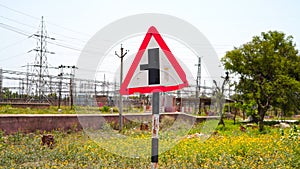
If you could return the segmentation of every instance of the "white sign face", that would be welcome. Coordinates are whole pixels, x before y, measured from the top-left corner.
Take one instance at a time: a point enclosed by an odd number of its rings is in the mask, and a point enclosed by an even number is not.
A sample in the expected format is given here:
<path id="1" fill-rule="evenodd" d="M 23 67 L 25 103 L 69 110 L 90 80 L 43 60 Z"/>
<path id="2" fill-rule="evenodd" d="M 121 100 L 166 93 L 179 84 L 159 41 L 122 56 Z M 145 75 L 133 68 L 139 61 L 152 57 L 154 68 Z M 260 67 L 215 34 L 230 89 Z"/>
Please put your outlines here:
<path id="1" fill-rule="evenodd" d="M 173 86 L 178 84 L 183 83 L 176 71 L 168 59 L 165 53 L 169 51 L 164 51 L 160 49 L 157 43 L 153 37 L 152 36 L 148 46 L 145 51 L 142 57 L 139 65 L 136 69 L 130 82 L 128 86 L 130 88 L 134 88 L 147 86 Z M 160 71 L 159 75 L 160 80 L 160 84 L 151 84 L 149 85 L 149 72 L 146 70 L 142 70 L 140 66 L 141 65 L 145 65 L 149 63 L 149 59 L 148 52 L 149 49 L 156 49 L 154 48 L 159 48 L 159 71 Z"/>

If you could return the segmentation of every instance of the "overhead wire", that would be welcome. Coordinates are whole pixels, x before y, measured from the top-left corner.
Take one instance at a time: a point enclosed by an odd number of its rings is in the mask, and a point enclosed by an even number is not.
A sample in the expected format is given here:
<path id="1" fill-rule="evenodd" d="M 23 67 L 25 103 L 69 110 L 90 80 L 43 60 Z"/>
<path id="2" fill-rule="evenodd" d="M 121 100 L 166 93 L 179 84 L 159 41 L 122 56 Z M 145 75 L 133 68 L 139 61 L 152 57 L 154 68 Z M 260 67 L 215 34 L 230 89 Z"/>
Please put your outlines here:
<path id="1" fill-rule="evenodd" d="M 0 18 L 2 18 L 15 23 L 28 27 L 32 29 L 36 29 L 36 27 L 22 22 L 18 21 L 17 20 L 2 16 L 0 16 Z M 53 32 L 50 33 L 53 34 L 57 35 L 70 39 L 78 41 L 81 43 L 86 43 L 87 41 L 88 40 L 84 40 L 74 37 L 72 37 L 65 35 Z M 54 39 L 56 40 L 65 41 L 65 40 L 60 39 L 56 38 Z M 48 23 L 47 21 L 46 23 Z"/>
<path id="2" fill-rule="evenodd" d="M 99 53 L 95 47 L 95 50 L 83 50 L 79 48 L 72 46 L 69 44 L 58 42 L 53 41 L 46 39 L 46 42 L 50 44 L 54 45 L 67 49 L 72 50 L 77 52 L 81 52 L 100 55 L 104 54 L 103 52 Z M 24 31 L 10 25 L 2 23 L 0 23 L 0 27 L 1 27 L 5 29 L 7 29 L 16 33 L 29 37 L 38 38 L 29 34 L 31 33 L 29 33 Z"/>
<path id="3" fill-rule="evenodd" d="M 80 32 L 76 30 L 59 25 L 50 21 L 45 22 L 47 23 L 54 26 L 58 27 L 62 29 L 70 31 L 79 34 L 77 33 L 90 37 L 92 36 L 86 33 Z M 17 10 L 6 6 L 2 4 L 0 4 L 0 6 L 7 9 L 12 11 L 26 16 L 32 18 L 36 20 L 40 20 L 40 18 L 33 16 L 23 12 Z M 55 34 L 71 39 L 80 41 L 84 43 L 85 43 L 88 41 L 80 39 L 77 38 L 64 35 L 53 32 L 53 34 Z M 17 23 L 19 23 L 28 26 L 32 28 L 34 28 L 33 26 L 22 23 L 13 19 L 12 19 L 5 17 L 1 17 L 7 19 L 8 19 Z M 224 46 L 222 47 L 229 46 L 233 46 L 231 45 L 219 45 L 214 44 L 213 46 Z M 209 47 L 211 45 L 203 44 L 195 44 L 198 45 L 205 46 L 205 45 Z M 107 41 L 111 42 L 111 40 L 104 40 L 102 41 Z M 140 43 L 138 42 L 133 42 L 138 44 Z"/>
<path id="4" fill-rule="evenodd" d="M 77 33 L 90 37 L 92 36 L 86 33 L 81 32 L 67 27 L 59 25 L 53 22 L 47 21 L 48 24 L 58 27 L 62 29 L 70 31 L 79 34 Z M 31 18 L 36 20 L 40 20 L 40 18 L 30 15 L 26 13 L 12 8 L 2 4 L 0 4 L 0 7 L 2 7 L 14 12 Z M 86 43 L 88 41 L 83 40 L 73 37 L 71 37 L 64 35 L 56 33 L 52 33 L 71 39 L 81 41 L 82 43 Z M 215 49 L 225 49 L 227 45 L 228 47 L 233 45 L 229 45 L 225 44 L 226 45 L 220 45 L 212 44 Z M 32 28 L 34 28 L 30 25 L 28 25 L 23 23 L 22 23 L 20 24 L 26 25 Z M 12 21 L 14 19 L 11 19 L 6 17 L 2 17 L 8 19 Z M 202 46 L 205 44 L 196 44 Z M 15 22 L 21 23 L 18 21 L 14 20 Z M 108 41 L 112 42 L 109 40 L 108 40 Z M 208 47 L 210 46 L 209 44 Z"/>
<path id="5" fill-rule="evenodd" d="M 22 25 L 33 29 L 36 29 L 36 27 L 22 22 L 18 21 L 14 19 L 9 18 L 4 16 L 0 16 L 2 18 L 9 21 Z"/>
<path id="6" fill-rule="evenodd" d="M 25 36 L 30 37 L 37 39 L 37 37 L 30 35 L 30 33 L 24 31 L 10 25 L 2 23 L 0 23 L 0 27 L 2 27 L 3 28 L 14 32 Z M 70 47 L 68 43 L 67 45 L 62 43 L 57 42 L 53 42 L 47 39 L 47 43 L 55 45 L 61 47 L 72 50 L 80 52 L 82 52 L 82 50 L 71 46 Z M 85 51 L 83 52 L 92 53 L 99 54 L 97 51 L 97 53 L 94 51 Z"/>
<path id="7" fill-rule="evenodd" d="M 95 51 L 86 50 L 82 51 L 83 50 L 69 45 L 71 44 L 65 44 L 66 42 L 69 43 L 67 41 L 57 38 L 55 39 L 58 41 L 62 41 L 60 42 L 55 42 L 47 40 L 47 43 L 54 45 L 71 50 L 79 52 L 85 52 L 99 54 L 99 52 Z M 30 35 L 30 33 L 26 32 L 12 26 L 6 24 L 0 23 L 0 26 L 3 28 L 14 32 L 25 36 L 30 37 L 37 38 L 35 37 Z M 40 20 L 40 18 L 36 17 L 33 16 L 17 10 L 11 8 L 4 5 L 0 4 L 0 6 L 15 12 L 26 16 L 37 20 Z M 60 28 L 76 33 L 79 33 L 90 37 L 90 35 L 62 26 L 52 22 L 47 21 L 48 24 L 53 25 Z M 81 43 L 86 43 L 87 41 L 77 38 L 64 35 L 53 32 L 51 33 L 57 35 L 70 39 L 75 40 Z M 1 18 L 3 18 L 11 21 L 34 29 L 35 27 L 18 21 L 16 20 L 1 16 Z M 220 50 L 222 47 L 222 49 L 226 47 L 227 46 L 232 46 L 230 45 L 217 45 L 219 46 Z M 3 59 L 2 60 L 10 59 L 12 57 Z M 206 47 L 206 46 L 202 44 L 202 47 Z M 9 47 L 10 46 L 15 44 L 12 44 L 7 46 Z M 212 45 L 215 47 L 218 46 L 216 45 Z M 210 45 L 207 45 L 207 47 L 210 47 Z M 15 57 L 19 55 L 15 55 L 14 57 Z M 61 42 L 65 42 L 65 43 L 61 43 Z M 0 49 L 0 50 L 0 51 L 4 49 Z M 107 41 L 111 42 L 110 40 Z M 24 39 L 25 40 L 29 38 Z M 8 48 L 7 47 L 3 47 L 6 48 Z M 74 43 L 73 41 L 72 44 Z"/>
<path id="8" fill-rule="evenodd" d="M 12 43 L 1 48 L 0 49 L 0 53 L 11 47 L 19 44 L 23 42 L 29 38 L 27 36 L 27 38 L 16 41 Z"/>
<path id="9" fill-rule="evenodd" d="M 26 54 L 27 54 L 27 52 L 24 52 L 11 56 L 4 58 L 0 59 L 0 62 L 5 62 L 5 61 L 14 59 L 18 57 L 18 56 L 22 56 Z"/>
<path id="10" fill-rule="evenodd" d="M 41 19 L 36 17 L 25 13 L 14 9 L 6 6 L 2 4 L 0 4 L 0 6 L 7 9 L 12 11 L 26 16 L 34 19 L 39 19 L 37 20 Z"/>
<path id="11" fill-rule="evenodd" d="M 17 20 L 2 16 L 0 16 L 0 18 L 2 18 L 15 23 L 28 27 L 32 29 L 36 29 L 36 27 L 22 22 L 18 21 Z M 57 35 L 70 39 L 74 40 L 79 41 L 82 43 L 86 43 L 88 41 L 84 40 L 78 38 L 72 37 L 65 35 L 53 32 L 50 33 L 53 34 Z M 54 39 L 58 40 L 57 38 Z"/>
<path id="12" fill-rule="evenodd" d="M 49 23 L 49 24 L 65 30 L 67 30 L 78 34 L 78 33 L 83 35 L 86 36 L 90 37 L 92 35 L 90 35 L 86 33 L 80 32 L 81 31 L 74 30 L 70 28 L 65 27 L 57 24 L 53 22 L 48 22 L 50 21 L 46 22 Z M 23 12 L 9 7 L 2 4 L 0 4 L 0 6 L 16 13 L 29 17 L 36 20 L 40 20 L 40 18 L 33 16 Z"/>
<path id="13" fill-rule="evenodd" d="M 62 43 L 57 43 L 49 41 L 48 42 L 48 43 L 69 49 L 77 51 L 81 52 L 80 51 L 82 50 L 75 47 L 70 47 L 70 44 L 67 45 Z M 24 33 L 24 31 L 21 31 L 17 28 L 6 24 L 2 24 L 6 27 L 5 28 L 15 32 L 23 35 L 27 35 L 29 34 L 28 32 Z M 75 40 L 80 42 L 79 46 L 80 45 L 83 46 L 82 42 L 83 43 L 86 43 L 87 41 L 79 39 L 79 38 L 72 37 L 64 35 L 57 33 L 51 32 L 54 34 L 59 35 L 65 37 L 69 39 Z M 13 19 L 2 16 L 0 16 L 0 17 L 13 22 L 35 29 L 36 27 L 23 23 Z M 55 38 L 55 40 L 63 42 L 72 43 L 73 46 L 74 42 L 75 41 L 70 42 L 59 38 Z M 92 53 L 93 52 L 85 51 L 84 52 Z"/>
<path id="14" fill-rule="evenodd" d="M 19 30 L 18 28 L 8 25 L 9 24 L 0 23 L 0 27 L 4 28 L 5 29 L 9 30 L 22 35 L 29 37 L 31 36 L 30 33 L 26 32 L 25 34 L 23 30 Z"/>
<path id="15" fill-rule="evenodd" d="M 35 17 L 31 15 L 25 13 L 8 7 L 1 4 L 0 5 L 1 6 L 10 10 L 26 16 L 30 17 L 34 19 L 41 19 L 36 17 Z M 77 38 L 64 35 L 58 33 L 52 32 L 52 34 L 54 34 L 65 37 L 66 38 L 78 41 L 81 43 L 86 43 L 87 41 Z M 3 18 L 11 21 L 34 29 L 35 27 L 18 21 L 7 17 L 1 16 Z M 47 21 L 48 24 L 54 25 L 58 27 L 62 27 L 63 29 L 82 34 L 82 32 L 75 31 L 69 28 L 63 27 L 51 22 Z M 80 49 L 76 49 L 73 47 L 67 47 L 65 46 L 67 45 L 58 44 L 57 45 L 61 47 L 65 47 L 69 49 L 75 50 L 77 51 L 81 51 Z M 61 39 L 55 38 L 60 41 L 66 41 Z M 227 45 L 221 45 L 224 46 L 229 46 Z M 132 43 L 136 43 L 138 42 L 134 42 Z M 111 42 L 112 41 L 108 40 L 109 41 Z M 216 46 L 215 44 L 214 46 Z M 218 46 L 220 46 L 219 44 Z M 209 47 L 208 45 L 207 47 Z"/>
<path id="16" fill-rule="evenodd" d="M 46 42 L 52 45 L 56 45 L 56 46 L 71 50 L 78 52 L 82 52 L 95 54 L 99 55 L 103 54 L 104 56 L 104 53 L 99 53 L 99 50 L 98 52 L 96 47 L 95 50 L 95 51 L 89 49 L 94 49 L 92 48 L 88 49 L 90 50 L 83 50 L 77 47 L 74 47 L 74 42 L 69 42 L 65 40 L 58 38 L 54 38 L 58 41 L 51 41 L 47 39 L 46 38 Z M 22 35 L 30 37 L 36 38 L 38 37 L 30 36 L 30 33 L 26 32 L 12 26 L 5 24 L 1 23 L 3 28 L 10 30 Z M 33 18 L 37 20 L 40 20 L 40 18 L 32 16 L 27 14 L 0 4 L 0 6 L 4 7 L 10 10 L 29 17 Z M 64 35 L 53 32 L 51 33 L 70 39 L 83 43 L 88 42 L 77 38 Z M 36 28 L 35 27 L 18 21 L 14 19 L 9 18 L 2 16 L 0 17 L 22 25 L 25 26 L 32 28 Z M 72 32 L 81 33 L 65 27 L 63 27 L 58 25 L 54 23 L 47 21 L 48 24 L 56 26 Z M 219 46 L 218 49 L 223 49 L 227 46 L 231 46 L 229 45 L 217 45 Z M 201 47 L 212 47 L 209 45 L 205 44 L 201 44 Z M 134 42 L 132 43 L 137 43 L 138 45 L 138 42 Z M 110 42 L 112 41 L 108 40 L 106 40 Z M 212 45 L 215 47 L 216 47 L 216 45 Z M 177 46 L 180 47 L 184 47 L 182 46 Z"/>

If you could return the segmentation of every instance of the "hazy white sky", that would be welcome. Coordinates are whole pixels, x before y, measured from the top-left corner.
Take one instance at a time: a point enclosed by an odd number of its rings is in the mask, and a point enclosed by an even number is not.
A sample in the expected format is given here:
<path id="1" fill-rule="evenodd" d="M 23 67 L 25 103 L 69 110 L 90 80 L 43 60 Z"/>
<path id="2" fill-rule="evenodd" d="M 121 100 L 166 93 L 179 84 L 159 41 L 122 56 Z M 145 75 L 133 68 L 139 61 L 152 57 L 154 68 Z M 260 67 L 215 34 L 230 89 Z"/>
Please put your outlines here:
<path id="1" fill-rule="evenodd" d="M 48 61 L 50 65 L 57 66 L 62 64 L 67 65 L 75 65 L 81 50 L 90 37 L 103 27 L 112 22 L 123 17 L 141 13 L 159 13 L 172 15 L 185 20 L 197 27 L 208 39 L 215 49 L 220 58 L 224 56 L 225 52 L 250 40 L 255 35 L 259 35 L 262 31 L 277 30 L 293 36 L 296 43 L 300 45 L 300 9 L 300 1 L 294 0 L 218 0 L 193 0 L 195 1 L 159 0 L 146 1 L 138 0 L 111 0 L 107 1 L 93 0 L 86 1 L 81 0 L 0 0 L 0 68 L 12 70 L 26 70 L 20 66 L 34 62 L 35 52 L 26 53 L 36 47 L 36 41 L 22 34 L 30 35 L 37 32 L 41 16 L 44 16 L 47 30 L 50 37 L 57 38 L 54 42 L 61 45 L 48 44 L 48 50 L 57 53 L 54 55 L 48 55 Z"/>

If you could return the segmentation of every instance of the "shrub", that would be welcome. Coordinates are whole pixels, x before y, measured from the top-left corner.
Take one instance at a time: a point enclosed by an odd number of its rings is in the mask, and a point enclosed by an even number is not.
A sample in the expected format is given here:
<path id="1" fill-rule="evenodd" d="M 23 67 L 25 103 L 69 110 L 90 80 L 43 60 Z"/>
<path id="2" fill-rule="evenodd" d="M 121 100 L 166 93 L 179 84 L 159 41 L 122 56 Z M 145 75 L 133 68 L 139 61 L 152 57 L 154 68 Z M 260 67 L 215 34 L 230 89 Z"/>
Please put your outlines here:
<path id="1" fill-rule="evenodd" d="M 105 112 L 109 112 L 110 108 L 111 107 L 105 106 L 103 106 L 99 108 L 101 110 L 99 111 Z"/>

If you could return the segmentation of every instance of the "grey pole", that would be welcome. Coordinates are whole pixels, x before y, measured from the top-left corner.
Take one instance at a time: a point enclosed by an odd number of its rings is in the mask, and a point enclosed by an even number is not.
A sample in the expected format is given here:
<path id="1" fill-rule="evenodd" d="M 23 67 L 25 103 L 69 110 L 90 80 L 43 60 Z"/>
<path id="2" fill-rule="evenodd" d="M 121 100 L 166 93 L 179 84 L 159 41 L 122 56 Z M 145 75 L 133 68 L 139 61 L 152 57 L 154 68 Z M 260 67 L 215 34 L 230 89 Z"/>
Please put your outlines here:
<path id="1" fill-rule="evenodd" d="M 121 45 L 121 55 L 118 55 L 116 51 L 115 50 L 115 55 L 116 55 L 121 59 L 120 74 L 120 88 L 121 88 L 123 77 L 123 59 L 126 54 L 127 54 L 128 50 L 125 51 L 125 54 L 124 52 L 124 48 L 122 47 L 122 43 Z M 119 131 L 120 133 L 123 127 L 123 122 L 122 117 L 123 107 L 122 96 L 120 92 L 119 103 Z"/>
<path id="2" fill-rule="evenodd" d="M 151 160 L 151 168 L 153 169 L 157 169 L 158 167 L 158 145 L 159 139 L 158 135 L 159 129 L 159 97 L 160 93 L 158 92 L 154 92 L 152 98 L 152 143 Z"/>
<path id="3" fill-rule="evenodd" d="M 153 169 L 157 169 L 158 167 L 158 145 L 159 139 L 158 135 L 159 129 L 159 113 L 160 105 L 159 97 L 160 93 L 158 92 L 153 92 L 152 99 L 152 141 L 151 162 L 151 168 Z M 148 85 L 155 85 L 160 84 L 160 73 L 159 52 L 159 48 L 155 48 L 153 49 L 148 49 L 148 64 L 146 64 L 140 65 L 140 70 L 148 70 Z"/>

